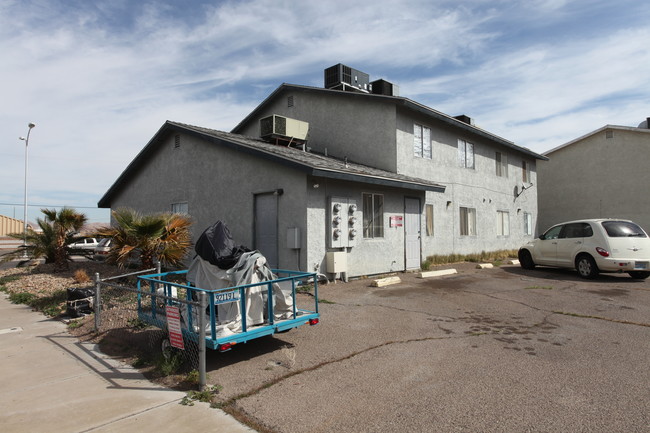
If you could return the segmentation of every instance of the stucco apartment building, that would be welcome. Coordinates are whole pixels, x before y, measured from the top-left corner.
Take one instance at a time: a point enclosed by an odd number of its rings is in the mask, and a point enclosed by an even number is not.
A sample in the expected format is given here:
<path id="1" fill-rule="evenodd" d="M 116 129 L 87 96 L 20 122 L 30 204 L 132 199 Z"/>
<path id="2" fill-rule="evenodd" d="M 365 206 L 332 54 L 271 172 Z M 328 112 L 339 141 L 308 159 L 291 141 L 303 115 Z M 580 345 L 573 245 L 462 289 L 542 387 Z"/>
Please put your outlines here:
<path id="1" fill-rule="evenodd" d="M 397 87 L 381 79 L 371 83 L 366 75 L 340 64 L 325 71 L 325 88 L 282 84 L 229 133 L 167 121 L 99 202 L 99 207 L 131 207 L 144 212 L 176 210 L 189 213 L 195 220 L 195 237 L 218 219 L 226 222 L 237 242 L 260 250 L 275 267 L 353 276 L 418 269 L 423 259 L 432 254 L 470 253 L 517 248 L 534 234 L 537 214 L 537 161 L 547 158 L 475 126 L 468 116 L 453 117 L 396 94 Z"/>
<path id="2" fill-rule="evenodd" d="M 650 131 L 648 124 L 650 119 L 646 119 L 636 127 L 607 125 L 544 153 L 550 160 L 538 163 L 539 195 L 539 227 L 540 233 L 554 224 L 571 220 L 587 218 L 619 218 L 630 219 L 638 223 L 646 230 L 650 230 L 650 202 L 647 191 L 650 184 L 650 172 L 647 166 L 650 159 Z"/>

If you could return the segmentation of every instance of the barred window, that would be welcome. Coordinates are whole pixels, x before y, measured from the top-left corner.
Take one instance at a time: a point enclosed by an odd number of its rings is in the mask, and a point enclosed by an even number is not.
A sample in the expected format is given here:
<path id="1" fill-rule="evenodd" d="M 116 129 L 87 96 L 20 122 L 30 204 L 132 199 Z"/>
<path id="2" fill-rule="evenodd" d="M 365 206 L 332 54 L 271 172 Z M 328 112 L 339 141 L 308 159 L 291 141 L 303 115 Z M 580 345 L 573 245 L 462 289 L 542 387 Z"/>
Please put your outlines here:
<path id="1" fill-rule="evenodd" d="M 384 236 L 383 219 L 383 195 L 366 193 L 362 194 L 363 200 L 363 232 L 364 238 L 381 238 Z"/>

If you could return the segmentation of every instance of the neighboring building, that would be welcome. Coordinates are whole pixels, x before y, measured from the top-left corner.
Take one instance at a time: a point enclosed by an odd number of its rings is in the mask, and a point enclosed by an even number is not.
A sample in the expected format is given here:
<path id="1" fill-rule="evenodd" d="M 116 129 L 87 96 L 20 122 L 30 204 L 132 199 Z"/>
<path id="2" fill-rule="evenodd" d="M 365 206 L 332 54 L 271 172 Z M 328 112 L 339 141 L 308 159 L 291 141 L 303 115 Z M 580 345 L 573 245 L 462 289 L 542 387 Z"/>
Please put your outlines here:
<path id="1" fill-rule="evenodd" d="M 20 220 L 2 215 L 0 215 L 0 236 L 6 236 L 11 233 L 23 233 L 24 229 L 24 225 L 23 220 Z M 28 222 L 28 227 L 32 228 L 31 226 Z"/>
<path id="2" fill-rule="evenodd" d="M 226 222 L 237 242 L 260 250 L 275 267 L 360 276 L 419 268 L 423 259 L 432 254 L 470 253 L 517 248 L 533 235 L 537 214 L 536 161 L 546 158 L 473 125 L 468 116 L 451 117 L 403 97 L 392 96 L 397 87 L 380 79 L 373 83 L 353 83 L 338 90 L 283 84 L 229 133 L 167 121 L 99 202 L 99 206 L 115 208 L 126 206 L 145 212 L 168 210 L 187 212 L 196 220 L 194 238 L 217 219 Z M 382 94 L 370 93 L 373 84 Z M 326 73 L 326 83 L 333 78 Z"/>
<path id="3" fill-rule="evenodd" d="M 554 224 L 575 219 L 600 218 L 621 218 L 633 220 L 650 231 L 650 202 L 647 198 L 647 191 L 650 184 L 650 171 L 647 166 L 650 159 L 650 132 L 647 119 L 637 127 L 607 125 L 545 153 L 549 161 L 538 164 L 539 193 L 539 232 L 541 233 Z"/>

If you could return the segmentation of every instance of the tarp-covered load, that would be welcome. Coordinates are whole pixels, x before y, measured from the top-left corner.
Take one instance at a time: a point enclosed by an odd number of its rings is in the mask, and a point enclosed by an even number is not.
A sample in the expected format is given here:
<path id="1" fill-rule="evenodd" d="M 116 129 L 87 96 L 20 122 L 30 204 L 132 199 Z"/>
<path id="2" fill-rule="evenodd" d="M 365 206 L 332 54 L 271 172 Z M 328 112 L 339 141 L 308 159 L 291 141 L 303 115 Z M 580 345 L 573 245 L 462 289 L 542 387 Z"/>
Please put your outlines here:
<path id="1" fill-rule="evenodd" d="M 197 254 L 188 270 L 187 280 L 200 289 L 213 290 L 242 286 L 276 279 L 263 255 L 258 251 L 252 251 L 243 246 L 235 244 L 229 230 L 223 222 L 219 221 L 203 232 L 195 247 Z M 269 320 L 266 316 L 268 310 L 267 283 L 245 288 L 246 327 L 260 325 Z M 241 300 L 216 305 L 217 325 L 217 338 L 242 331 Z M 283 288 L 275 281 L 273 286 L 274 318 L 279 320 L 291 317 L 293 306 L 291 287 Z M 193 323 L 199 323 L 195 316 Z"/>

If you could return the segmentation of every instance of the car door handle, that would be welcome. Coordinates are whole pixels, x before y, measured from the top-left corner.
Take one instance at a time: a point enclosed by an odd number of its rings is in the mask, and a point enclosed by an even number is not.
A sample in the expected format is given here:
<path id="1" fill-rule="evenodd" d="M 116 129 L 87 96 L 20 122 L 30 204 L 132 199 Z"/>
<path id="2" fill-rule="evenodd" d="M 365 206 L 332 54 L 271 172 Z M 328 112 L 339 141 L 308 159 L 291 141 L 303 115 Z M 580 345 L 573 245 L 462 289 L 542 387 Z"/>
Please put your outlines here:
<path id="1" fill-rule="evenodd" d="M 582 241 L 575 241 L 575 244 L 582 244 Z"/>

